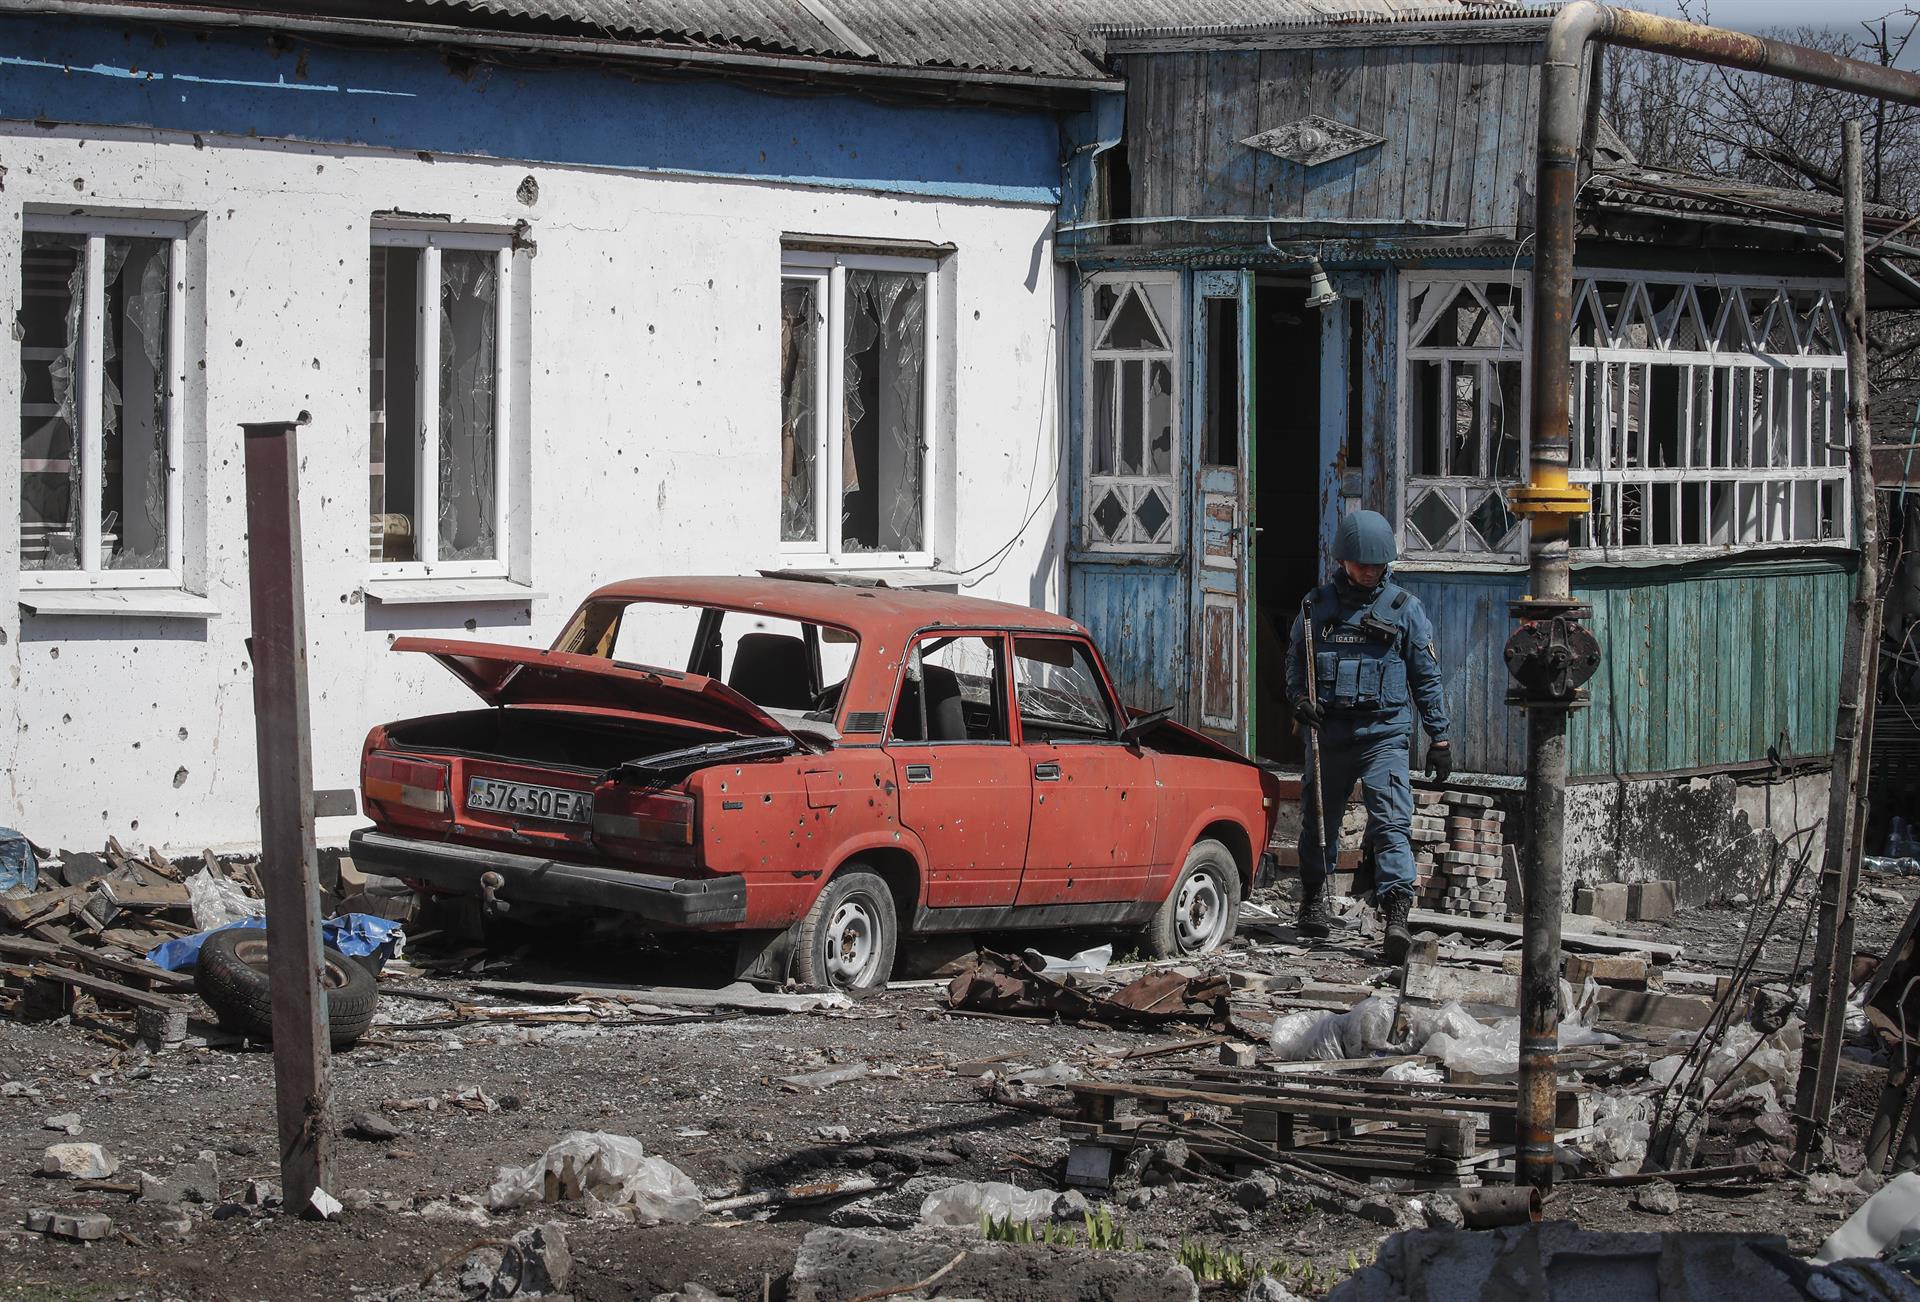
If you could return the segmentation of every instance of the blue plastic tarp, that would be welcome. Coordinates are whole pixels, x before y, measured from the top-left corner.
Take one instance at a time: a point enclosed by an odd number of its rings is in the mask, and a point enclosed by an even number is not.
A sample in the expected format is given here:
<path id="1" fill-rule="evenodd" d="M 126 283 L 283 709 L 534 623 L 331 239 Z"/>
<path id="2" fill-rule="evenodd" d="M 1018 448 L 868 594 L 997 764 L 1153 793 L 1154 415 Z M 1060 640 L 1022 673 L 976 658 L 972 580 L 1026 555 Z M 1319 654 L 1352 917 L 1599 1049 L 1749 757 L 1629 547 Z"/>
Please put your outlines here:
<path id="1" fill-rule="evenodd" d="M 322 921 L 322 936 L 325 944 L 348 957 L 362 957 L 378 954 L 383 958 L 392 956 L 403 939 L 400 923 L 373 915 L 347 914 Z M 164 942 L 146 953 L 146 960 L 170 971 L 188 971 L 193 969 L 206 938 L 215 932 L 233 927 L 265 928 L 265 918 L 249 918 L 193 935 Z"/>
<path id="2" fill-rule="evenodd" d="M 30 891 L 38 888 L 38 863 L 32 847 L 24 835 L 10 828 L 0 827 L 0 892 L 21 886 Z"/>

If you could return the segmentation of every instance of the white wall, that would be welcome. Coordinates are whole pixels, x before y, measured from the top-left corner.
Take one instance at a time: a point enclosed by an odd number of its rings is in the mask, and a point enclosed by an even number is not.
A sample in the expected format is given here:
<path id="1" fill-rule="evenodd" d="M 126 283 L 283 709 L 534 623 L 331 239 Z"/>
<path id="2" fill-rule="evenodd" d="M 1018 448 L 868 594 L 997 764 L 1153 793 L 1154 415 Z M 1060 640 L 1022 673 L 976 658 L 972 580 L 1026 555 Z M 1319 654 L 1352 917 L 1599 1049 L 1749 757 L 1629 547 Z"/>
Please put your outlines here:
<path id="1" fill-rule="evenodd" d="M 139 132 L 107 137 L 0 122 L 6 174 L 0 197 L 0 281 L 18 298 L 21 215 L 36 205 L 203 214 L 204 280 L 192 289 L 189 318 L 205 317 L 204 404 L 188 414 L 187 439 L 206 438 L 204 493 L 204 590 L 219 612 L 213 620 L 35 616 L 17 606 L 17 529 L 0 530 L 0 665 L 5 665 L 0 819 L 44 844 L 96 849 L 108 835 L 183 851 L 258 838 L 239 423 L 313 414 L 300 439 L 315 786 L 355 787 L 359 745 L 370 724 L 472 701 L 437 665 L 388 651 L 390 638 L 411 631 L 545 644 L 586 591 L 613 578 L 666 573 L 739 573 L 778 565 L 778 283 L 782 233 L 931 241 L 956 246 L 948 280 L 952 382 L 950 519 L 934 525 L 942 569 L 973 567 L 1021 534 L 1002 562 L 981 572 L 972 594 L 1059 608 L 1056 280 L 1051 257 L 1051 209 L 548 167 Z M 367 602 L 367 264 L 371 215 L 390 210 L 450 215 L 457 221 L 531 224 L 529 426 L 533 602 L 387 607 Z M 19 345 L 0 340 L 0 410 L 19 411 Z M 0 501 L 18 505 L 18 454 L 0 453 Z M 340 837 L 357 819 L 323 821 L 322 836 Z M 515 196 L 528 174 L 540 189 L 531 207 Z"/>

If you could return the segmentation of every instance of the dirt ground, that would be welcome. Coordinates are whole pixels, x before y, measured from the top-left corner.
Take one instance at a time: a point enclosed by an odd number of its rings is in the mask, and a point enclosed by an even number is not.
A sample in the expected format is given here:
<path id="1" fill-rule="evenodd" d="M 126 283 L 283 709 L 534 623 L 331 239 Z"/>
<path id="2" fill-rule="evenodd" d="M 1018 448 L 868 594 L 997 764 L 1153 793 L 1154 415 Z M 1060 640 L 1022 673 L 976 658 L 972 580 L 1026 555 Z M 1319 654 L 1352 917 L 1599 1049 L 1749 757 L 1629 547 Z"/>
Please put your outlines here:
<path id="1" fill-rule="evenodd" d="M 987 1100 L 967 1065 L 994 1058 L 998 1073 L 1062 1061 L 1094 1074 L 1130 1052 L 1193 1037 L 1192 1027 L 1136 1032 L 951 1014 L 939 989 L 892 990 L 860 1001 L 850 1012 L 755 1015 L 671 1025 L 473 1023 L 436 1029 L 453 1000 L 478 1002 L 470 974 L 433 980 L 400 963 L 385 973 L 381 1021 L 363 1043 L 334 1057 L 335 1121 L 374 1111 L 404 1132 L 391 1141 L 337 1140 L 331 1188 L 350 1208 L 337 1223 L 312 1222 L 238 1201 L 248 1179 L 277 1180 L 271 1053 L 216 1044 L 148 1054 L 77 1024 L 0 1022 L 0 1226 L 19 1227 L 32 1209 L 103 1211 L 114 1223 L 107 1239 L 80 1245 L 13 1227 L 0 1233 L 0 1299 L 445 1298 L 467 1250 L 543 1220 L 566 1220 L 581 1300 L 650 1299 L 694 1281 L 730 1298 L 779 1298 L 802 1237 L 816 1225 L 910 1224 L 926 1189 L 945 1179 L 996 1180 L 1056 1189 L 1067 1146 L 1052 1118 Z M 840 1174 L 902 1182 L 885 1196 L 794 1209 L 761 1221 L 709 1216 L 696 1225 L 643 1228 L 556 1203 L 497 1218 L 483 1209 L 497 1167 L 524 1165 L 572 1129 L 630 1135 L 689 1174 L 709 1198 Z M 1123 1185 L 1114 1218 L 1157 1251 L 1196 1239 L 1266 1261 L 1315 1262 L 1329 1278 L 1369 1259 L 1389 1228 L 1300 1194 L 1249 1212 L 1234 1202 L 1231 1181 L 1201 1179 L 1142 1193 Z M 1784 1235 L 1797 1253 L 1814 1250 L 1861 1199 L 1813 1206 L 1794 1183 L 1682 1190 L 1679 1212 L 1661 1217 L 1634 1209 L 1632 1189 L 1561 1185 L 1547 1214 L 1597 1229 L 1740 1230 Z M 222 1206 L 158 1203 L 38 1174 L 52 1116 L 68 1113 L 121 1164 L 115 1182 L 164 1175 L 209 1149 L 217 1162 Z M 570 945 L 530 950 L 483 973 L 485 979 L 691 983 L 707 973 L 698 954 Z M 1722 967 L 1737 951 L 1749 909 L 1710 908 L 1624 929 L 1686 944 L 1688 970 Z M 1364 981 L 1380 974 L 1363 936 L 1308 953 L 1230 951 L 1207 966 L 1301 973 L 1312 980 Z M 1893 878 L 1862 904 L 1857 948 L 1871 952 L 1893 938 L 1920 883 Z M 775 1079 L 835 1064 L 865 1064 L 881 1074 L 817 1091 L 793 1091 Z M 1804 903 L 1796 903 L 1764 965 L 1787 972 L 1803 931 Z M 1869 1070 L 1850 1068 L 1845 1095 L 1870 1107 L 1879 1085 Z M 1013 944 L 1071 953 L 1081 937 L 1026 936 Z M 1856 1146 L 1869 1118 L 1842 1106 Z M 1260 945 L 1289 937 L 1286 929 L 1242 938 Z M 1064 1103 L 1063 1091 L 1038 1089 L 1034 1101 Z M 1213 1049 L 1159 1064 L 1211 1061 Z M 448 1266 L 427 1293 L 422 1280 Z"/>

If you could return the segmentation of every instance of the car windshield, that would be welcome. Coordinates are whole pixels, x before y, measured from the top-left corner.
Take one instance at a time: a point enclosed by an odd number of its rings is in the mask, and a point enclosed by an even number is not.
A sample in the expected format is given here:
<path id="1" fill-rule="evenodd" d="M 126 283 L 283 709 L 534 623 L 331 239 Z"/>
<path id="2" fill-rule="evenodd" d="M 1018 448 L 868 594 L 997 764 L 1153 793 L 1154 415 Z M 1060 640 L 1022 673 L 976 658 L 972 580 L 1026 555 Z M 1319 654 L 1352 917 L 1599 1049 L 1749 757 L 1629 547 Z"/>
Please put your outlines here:
<path id="1" fill-rule="evenodd" d="M 832 720 L 858 648 L 855 634 L 840 628 L 751 611 L 657 601 L 602 600 L 585 603 L 556 642 L 554 649 L 674 673 L 699 674 L 722 682 L 765 710 L 795 713 L 818 720 Z"/>

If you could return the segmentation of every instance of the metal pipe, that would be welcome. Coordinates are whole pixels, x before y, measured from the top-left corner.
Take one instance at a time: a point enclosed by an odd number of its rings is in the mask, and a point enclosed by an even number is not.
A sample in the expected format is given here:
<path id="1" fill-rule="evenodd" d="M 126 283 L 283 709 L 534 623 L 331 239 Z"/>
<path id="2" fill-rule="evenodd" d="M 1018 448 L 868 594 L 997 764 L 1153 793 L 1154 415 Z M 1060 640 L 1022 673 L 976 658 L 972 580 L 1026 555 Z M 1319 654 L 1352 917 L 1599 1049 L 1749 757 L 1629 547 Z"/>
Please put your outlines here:
<path id="1" fill-rule="evenodd" d="M 1559 666 L 1586 633 L 1577 626 L 1581 610 L 1570 603 L 1569 537 L 1572 520 L 1590 510 L 1588 492 L 1569 483 L 1571 324 L 1580 146 L 1586 119 L 1582 103 L 1586 57 L 1595 44 L 1612 44 L 1788 78 L 1909 104 L 1920 104 L 1920 76 L 1751 35 L 1575 0 L 1556 15 L 1545 43 L 1538 121 L 1536 248 L 1531 368 L 1530 482 L 1510 494 L 1512 508 L 1531 522 L 1529 599 L 1515 606 L 1536 655 L 1561 647 Z M 1528 799 L 1533 828 L 1522 861 L 1525 887 L 1517 1181 L 1544 1188 L 1552 1179 L 1568 711 L 1580 704 L 1577 685 L 1562 673 L 1547 692 L 1538 689 L 1540 663 L 1526 664 L 1509 643 L 1509 664 L 1535 673 L 1535 689 L 1515 694 L 1529 711 Z"/>

